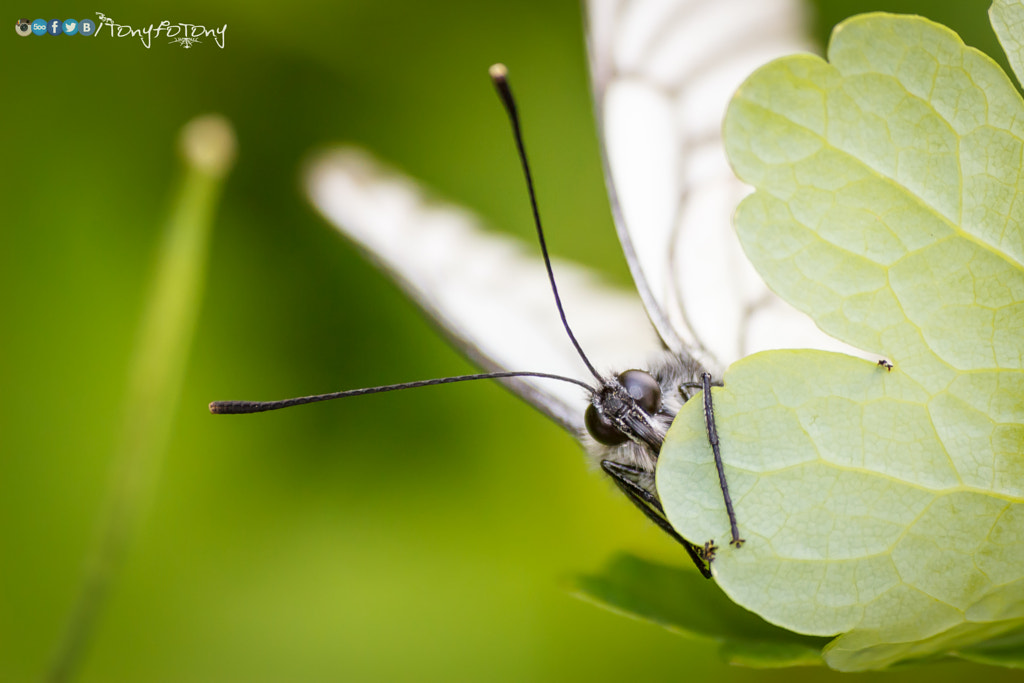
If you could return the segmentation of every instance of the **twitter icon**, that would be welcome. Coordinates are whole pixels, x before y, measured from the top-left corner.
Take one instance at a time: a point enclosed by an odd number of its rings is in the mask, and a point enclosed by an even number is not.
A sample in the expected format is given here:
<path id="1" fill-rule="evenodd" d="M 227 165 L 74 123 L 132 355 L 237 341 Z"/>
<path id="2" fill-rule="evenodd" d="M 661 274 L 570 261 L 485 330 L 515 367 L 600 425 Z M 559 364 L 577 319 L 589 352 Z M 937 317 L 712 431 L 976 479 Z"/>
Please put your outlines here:
<path id="1" fill-rule="evenodd" d="M 78 30 L 78 22 L 73 19 L 69 19 L 64 21 L 63 26 L 63 33 L 68 36 L 75 35 Z"/>

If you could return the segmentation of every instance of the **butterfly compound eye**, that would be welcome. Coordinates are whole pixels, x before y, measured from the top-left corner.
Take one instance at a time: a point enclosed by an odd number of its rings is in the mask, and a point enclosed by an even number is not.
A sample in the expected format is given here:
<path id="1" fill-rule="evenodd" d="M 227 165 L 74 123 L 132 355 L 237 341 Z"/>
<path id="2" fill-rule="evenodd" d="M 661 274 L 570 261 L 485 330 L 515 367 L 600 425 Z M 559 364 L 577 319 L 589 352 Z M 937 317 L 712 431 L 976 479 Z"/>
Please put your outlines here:
<path id="1" fill-rule="evenodd" d="M 648 372 L 634 369 L 622 372 L 618 377 L 618 381 L 630 396 L 636 401 L 638 406 L 649 414 L 655 414 L 661 407 L 661 388 L 658 382 Z"/>
<path id="2" fill-rule="evenodd" d="M 612 424 L 600 415 L 594 405 L 590 404 L 585 411 L 585 426 L 592 437 L 600 443 L 605 445 L 612 446 L 617 445 L 626 441 L 627 437 Z"/>

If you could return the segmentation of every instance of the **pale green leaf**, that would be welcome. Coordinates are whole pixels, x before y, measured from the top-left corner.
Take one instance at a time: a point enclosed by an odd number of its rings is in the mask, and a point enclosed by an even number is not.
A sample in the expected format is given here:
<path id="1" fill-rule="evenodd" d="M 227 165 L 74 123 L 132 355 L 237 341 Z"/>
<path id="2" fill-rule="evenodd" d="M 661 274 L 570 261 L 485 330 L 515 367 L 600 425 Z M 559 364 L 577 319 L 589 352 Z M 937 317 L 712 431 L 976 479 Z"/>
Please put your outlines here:
<path id="1" fill-rule="evenodd" d="M 1024 102 L 1005 73 L 986 55 L 965 46 L 952 31 L 918 17 L 873 14 L 852 18 L 835 29 L 826 61 L 806 54 L 778 60 L 755 72 L 734 97 L 725 121 L 727 150 L 738 175 L 758 189 L 737 210 L 737 229 L 745 250 L 770 287 L 835 337 L 895 362 L 893 372 L 868 361 L 826 352 L 793 351 L 760 353 L 734 364 L 713 394 L 722 452 L 745 546 L 722 549 L 714 563 L 715 578 L 730 597 L 772 622 L 801 633 L 838 636 L 823 652 L 829 666 L 845 670 L 883 668 L 902 660 L 963 651 L 1024 625 L 1024 177 Z M 669 433 L 659 463 L 658 488 L 671 523 L 693 542 L 728 541 L 728 525 L 698 397 L 684 407 Z"/>
<path id="2" fill-rule="evenodd" d="M 1019 83 L 1024 83 L 1024 3 L 1020 0 L 994 0 L 989 12 L 993 27 L 1005 52 Z"/>

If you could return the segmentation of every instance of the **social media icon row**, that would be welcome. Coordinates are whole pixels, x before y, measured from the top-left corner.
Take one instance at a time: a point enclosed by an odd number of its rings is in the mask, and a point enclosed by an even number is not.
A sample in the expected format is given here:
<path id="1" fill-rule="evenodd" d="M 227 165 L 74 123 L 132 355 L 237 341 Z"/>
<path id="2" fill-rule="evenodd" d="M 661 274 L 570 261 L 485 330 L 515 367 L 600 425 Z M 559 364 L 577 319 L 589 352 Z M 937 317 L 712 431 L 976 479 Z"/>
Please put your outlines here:
<path id="1" fill-rule="evenodd" d="M 16 32 L 21 36 L 32 34 L 40 36 L 48 34 L 53 36 L 64 35 L 69 36 L 79 34 L 85 36 L 91 36 L 95 31 L 95 24 L 92 20 L 86 19 L 79 21 L 75 19 L 67 19 L 62 22 L 56 19 L 50 20 L 38 19 L 31 21 L 24 19 L 19 19 L 16 23 Z"/>

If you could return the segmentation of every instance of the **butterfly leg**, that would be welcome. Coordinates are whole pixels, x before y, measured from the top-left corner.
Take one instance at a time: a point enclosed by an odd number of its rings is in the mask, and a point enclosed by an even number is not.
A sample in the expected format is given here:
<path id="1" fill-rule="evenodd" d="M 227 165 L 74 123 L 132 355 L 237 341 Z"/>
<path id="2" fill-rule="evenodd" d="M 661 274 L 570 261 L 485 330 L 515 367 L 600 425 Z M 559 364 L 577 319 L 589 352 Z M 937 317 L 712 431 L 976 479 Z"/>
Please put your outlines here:
<path id="1" fill-rule="evenodd" d="M 703 386 L 703 382 L 687 382 L 679 385 L 678 389 L 685 402 L 687 402 L 692 398 L 694 390 L 702 390 Z M 723 386 L 721 379 L 716 381 L 711 381 L 711 386 Z"/>
<path id="2" fill-rule="evenodd" d="M 704 372 L 701 377 L 703 394 L 705 422 L 709 441 L 711 445 L 726 509 L 729 519 L 731 531 L 731 539 L 730 544 L 738 548 L 744 543 L 744 539 L 740 538 L 735 514 L 724 471 L 724 467 L 721 457 L 718 437 L 714 419 L 711 391 L 711 374 Z"/>
<path id="3" fill-rule="evenodd" d="M 632 480 L 631 476 L 638 476 L 643 474 L 641 470 L 609 460 L 604 460 L 601 464 L 603 470 L 610 476 L 617 486 L 637 508 L 641 510 L 649 519 L 683 546 L 702 575 L 706 578 L 711 578 L 710 559 L 705 559 L 705 548 L 714 548 L 713 542 L 709 542 L 704 548 L 697 546 L 680 536 L 665 518 L 663 508 L 657 497 L 649 491 Z"/>

